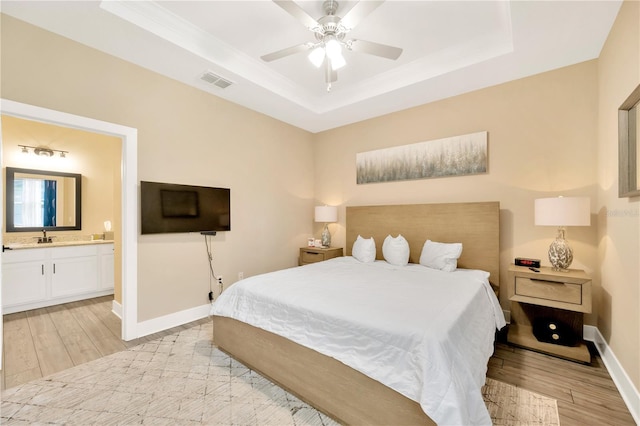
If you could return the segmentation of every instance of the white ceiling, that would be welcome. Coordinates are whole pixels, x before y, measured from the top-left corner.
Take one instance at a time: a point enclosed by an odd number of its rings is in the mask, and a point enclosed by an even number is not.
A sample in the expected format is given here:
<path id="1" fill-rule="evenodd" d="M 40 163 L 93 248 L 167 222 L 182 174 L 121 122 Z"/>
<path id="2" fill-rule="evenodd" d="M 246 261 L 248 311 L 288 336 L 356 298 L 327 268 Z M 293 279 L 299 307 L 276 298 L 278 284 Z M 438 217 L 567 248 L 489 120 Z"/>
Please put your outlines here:
<path id="1" fill-rule="evenodd" d="M 387 0 L 357 25 L 347 36 L 404 48 L 397 61 L 350 51 L 345 52 L 346 66 L 338 72 L 338 80 L 327 93 L 323 70 L 311 65 L 304 52 L 267 63 L 259 59 L 262 55 L 301 43 L 315 41 L 313 34 L 280 7 L 268 0 L 256 1 L 12 1 L 2 0 L 1 12 L 43 28 L 309 131 L 317 132 L 580 62 L 597 58 L 620 8 L 621 0 L 589 1 L 405 1 Z M 225 89 L 206 83 L 199 78 L 208 70 L 234 83 Z M 312 18 L 323 16 L 322 1 L 297 1 Z M 357 1 L 339 1 L 338 16 L 344 16 Z"/>

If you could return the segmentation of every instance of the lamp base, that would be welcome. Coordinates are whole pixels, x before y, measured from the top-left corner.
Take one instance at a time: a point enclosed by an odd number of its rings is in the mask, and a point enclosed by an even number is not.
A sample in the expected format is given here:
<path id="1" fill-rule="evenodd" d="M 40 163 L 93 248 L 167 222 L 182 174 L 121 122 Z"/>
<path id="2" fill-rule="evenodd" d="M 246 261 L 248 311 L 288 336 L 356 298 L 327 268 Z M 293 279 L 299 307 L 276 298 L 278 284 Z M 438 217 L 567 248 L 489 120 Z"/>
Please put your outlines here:
<path id="1" fill-rule="evenodd" d="M 548 257 L 554 271 L 564 272 L 568 272 L 568 269 L 573 260 L 573 252 L 566 239 L 565 238 L 565 231 L 562 227 L 558 229 L 558 233 L 556 239 L 551 244 L 549 248 Z"/>
<path id="2" fill-rule="evenodd" d="M 321 243 L 324 248 L 329 248 L 331 243 L 331 235 L 328 228 L 328 224 L 326 222 L 321 236 Z"/>

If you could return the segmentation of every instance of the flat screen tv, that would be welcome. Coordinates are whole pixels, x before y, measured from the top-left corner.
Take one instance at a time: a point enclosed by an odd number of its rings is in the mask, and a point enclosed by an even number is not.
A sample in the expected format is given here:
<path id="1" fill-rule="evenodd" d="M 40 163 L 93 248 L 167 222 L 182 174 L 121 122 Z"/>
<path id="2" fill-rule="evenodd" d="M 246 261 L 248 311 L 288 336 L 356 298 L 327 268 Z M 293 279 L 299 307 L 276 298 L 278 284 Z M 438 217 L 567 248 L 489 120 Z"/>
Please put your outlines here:
<path id="1" fill-rule="evenodd" d="M 178 233 L 220 231 L 230 231 L 230 189 L 198 186 L 141 181 L 141 234 Z"/>

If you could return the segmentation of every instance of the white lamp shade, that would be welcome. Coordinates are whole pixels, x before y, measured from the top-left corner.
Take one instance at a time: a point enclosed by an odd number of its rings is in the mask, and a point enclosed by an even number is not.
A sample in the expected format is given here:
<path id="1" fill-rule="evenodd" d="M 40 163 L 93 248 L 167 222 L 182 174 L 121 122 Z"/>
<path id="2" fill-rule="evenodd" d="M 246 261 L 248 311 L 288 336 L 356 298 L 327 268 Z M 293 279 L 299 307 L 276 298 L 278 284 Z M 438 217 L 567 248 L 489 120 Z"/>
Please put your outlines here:
<path id="1" fill-rule="evenodd" d="M 315 206 L 315 222 L 337 222 L 337 206 Z"/>
<path id="2" fill-rule="evenodd" d="M 322 64 L 324 60 L 325 56 L 325 49 L 321 46 L 319 46 L 315 48 L 309 53 L 308 58 L 313 65 L 317 68 L 319 68 Z"/>
<path id="3" fill-rule="evenodd" d="M 345 66 L 346 65 L 346 61 L 340 52 L 337 54 L 331 57 L 330 61 L 332 70 L 335 71 Z"/>
<path id="4" fill-rule="evenodd" d="M 342 54 L 342 47 L 339 41 L 335 37 L 331 36 L 325 43 L 326 56 L 329 58 L 331 67 L 334 72 L 347 64 Z"/>
<path id="5" fill-rule="evenodd" d="M 331 58 L 333 58 L 335 54 L 336 55 L 341 55 L 342 48 L 340 44 L 336 38 L 329 35 L 328 39 L 325 44 L 326 54 Z"/>
<path id="6" fill-rule="evenodd" d="M 552 198 L 543 198 L 535 200 L 535 225 L 548 226 L 590 226 L 590 199 L 587 197 L 556 197 Z"/>

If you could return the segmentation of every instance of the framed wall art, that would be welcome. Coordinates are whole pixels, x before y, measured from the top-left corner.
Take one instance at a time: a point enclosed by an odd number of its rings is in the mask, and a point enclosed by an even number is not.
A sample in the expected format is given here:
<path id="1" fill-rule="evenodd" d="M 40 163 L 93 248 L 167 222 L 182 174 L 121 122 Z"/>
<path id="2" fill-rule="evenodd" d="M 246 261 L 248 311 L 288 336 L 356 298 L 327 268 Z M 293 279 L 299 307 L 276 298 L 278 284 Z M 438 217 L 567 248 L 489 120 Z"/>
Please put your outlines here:
<path id="1" fill-rule="evenodd" d="M 488 131 L 483 131 L 464 135 L 376 150 L 356 154 L 357 184 L 385 182 L 480 174 L 487 172 L 487 164 L 488 154 L 487 147 Z"/>

